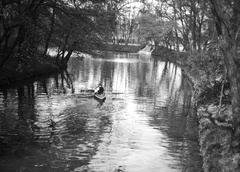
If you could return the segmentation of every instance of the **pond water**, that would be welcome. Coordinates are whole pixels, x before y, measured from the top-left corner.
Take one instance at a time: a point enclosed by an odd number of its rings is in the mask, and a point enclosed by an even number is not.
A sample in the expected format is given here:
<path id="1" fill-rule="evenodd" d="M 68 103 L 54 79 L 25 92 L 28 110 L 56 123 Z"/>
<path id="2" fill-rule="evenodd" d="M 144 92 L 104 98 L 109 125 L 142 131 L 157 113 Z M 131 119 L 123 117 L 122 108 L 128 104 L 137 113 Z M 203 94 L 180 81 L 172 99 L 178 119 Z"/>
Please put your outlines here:
<path id="1" fill-rule="evenodd" d="M 199 150 L 198 139 L 198 126 L 195 110 L 191 107 L 192 95 L 191 86 L 179 67 L 172 63 L 155 59 L 148 55 L 116 53 L 106 53 L 104 59 L 78 58 L 72 58 L 66 71 L 51 77 L 28 82 L 5 90 L 1 89 L 0 96 L 0 172 L 7 172 L 17 171 L 26 172 L 148 172 L 202 172 L 202 161 Z M 106 101 L 102 102 L 93 98 L 91 91 L 97 86 L 100 81 L 106 90 Z"/>

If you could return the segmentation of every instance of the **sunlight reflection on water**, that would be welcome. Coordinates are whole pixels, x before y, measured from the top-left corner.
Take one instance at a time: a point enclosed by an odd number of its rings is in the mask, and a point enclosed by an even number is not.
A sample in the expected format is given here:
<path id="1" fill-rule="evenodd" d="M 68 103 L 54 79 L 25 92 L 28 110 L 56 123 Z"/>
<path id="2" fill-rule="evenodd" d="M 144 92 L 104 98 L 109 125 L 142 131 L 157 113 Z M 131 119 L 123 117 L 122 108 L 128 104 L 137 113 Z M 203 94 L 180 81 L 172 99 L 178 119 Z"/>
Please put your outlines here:
<path id="1" fill-rule="evenodd" d="M 21 155 L 15 157 L 7 153 L 4 157 L 0 157 L 0 171 L 37 171 L 41 172 L 60 171 L 78 171 L 115 172 L 119 170 L 130 172 L 162 172 L 201 171 L 202 160 L 199 153 L 198 140 L 198 128 L 196 115 L 191 107 L 191 87 L 184 76 L 182 76 L 181 69 L 172 63 L 156 60 L 150 57 L 125 54 L 111 55 L 102 60 L 86 58 L 82 62 L 74 58 L 69 64 L 68 72 L 58 76 L 50 78 L 43 82 L 42 80 L 29 85 L 21 86 L 17 89 L 8 90 L 0 94 L 0 117 L 2 126 L 0 133 L 11 132 L 7 137 L 8 141 L 12 141 L 13 149 L 12 153 Z M 87 90 L 95 88 L 100 80 L 105 87 L 107 99 L 103 104 L 93 98 Z M 21 137 L 15 138 L 20 133 Z M 12 167 L 12 163 L 17 164 Z"/>

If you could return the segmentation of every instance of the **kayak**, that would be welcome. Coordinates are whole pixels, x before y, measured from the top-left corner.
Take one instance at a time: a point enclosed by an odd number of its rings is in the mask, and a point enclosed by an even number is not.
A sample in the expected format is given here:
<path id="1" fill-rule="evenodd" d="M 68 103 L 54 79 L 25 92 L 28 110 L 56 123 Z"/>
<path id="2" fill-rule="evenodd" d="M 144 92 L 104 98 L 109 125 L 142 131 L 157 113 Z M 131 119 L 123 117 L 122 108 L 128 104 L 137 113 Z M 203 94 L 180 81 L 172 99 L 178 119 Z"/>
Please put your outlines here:
<path id="1" fill-rule="evenodd" d="M 99 99 L 97 100 L 105 101 L 106 97 L 105 94 L 94 94 L 94 98 Z"/>

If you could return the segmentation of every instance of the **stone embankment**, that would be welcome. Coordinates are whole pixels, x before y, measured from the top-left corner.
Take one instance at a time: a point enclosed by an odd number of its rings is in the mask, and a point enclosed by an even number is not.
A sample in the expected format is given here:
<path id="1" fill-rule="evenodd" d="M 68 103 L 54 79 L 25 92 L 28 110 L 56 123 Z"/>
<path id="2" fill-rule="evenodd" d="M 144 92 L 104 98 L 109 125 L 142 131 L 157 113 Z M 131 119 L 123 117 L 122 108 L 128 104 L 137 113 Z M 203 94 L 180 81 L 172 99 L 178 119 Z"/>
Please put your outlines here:
<path id="1" fill-rule="evenodd" d="M 216 101 L 220 97 L 215 97 L 210 94 L 203 100 L 198 99 L 196 95 L 195 102 L 202 102 L 200 103 L 196 103 L 198 119 L 199 123 L 199 139 L 200 151 L 202 155 L 203 159 L 203 172 L 236 172 L 240 171 L 240 141 L 235 139 L 233 135 L 232 118 L 232 111 L 230 103 L 224 103 L 220 106 Z M 183 72 L 190 80 L 194 88 L 196 89 L 199 82 L 198 78 L 201 78 L 198 75 L 191 73 L 191 66 L 187 65 L 185 60 L 184 62 L 181 58 L 176 61 L 182 66 Z M 218 90 L 213 89 L 214 92 L 217 92 Z"/>
<path id="2" fill-rule="evenodd" d="M 231 105 L 227 104 L 220 106 L 215 102 L 211 100 L 204 100 L 206 101 L 201 101 L 201 105 L 197 105 L 197 112 L 199 124 L 199 139 L 200 151 L 202 155 L 203 159 L 203 172 L 235 172 L 240 171 L 240 142 L 235 140 L 234 139 L 232 125 L 232 112 Z M 192 77 L 188 72 L 187 76 L 191 80 L 193 85 L 197 85 L 198 79 L 197 81 L 196 76 Z M 187 72 L 183 69 L 184 73 Z M 196 102 L 199 100 L 195 100 Z"/>
<path id="3" fill-rule="evenodd" d="M 197 113 L 198 113 L 200 130 L 199 135 L 199 141 L 203 158 L 203 166 L 204 172 L 235 172 L 240 171 L 240 152 L 235 150 L 239 149 L 239 142 L 233 141 L 232 124 L 231 106 L 227 105 L 223 106 L 219 109 L 219 107 L 210 103 L 209 105 L 203 105 L 199 107 Z"/>

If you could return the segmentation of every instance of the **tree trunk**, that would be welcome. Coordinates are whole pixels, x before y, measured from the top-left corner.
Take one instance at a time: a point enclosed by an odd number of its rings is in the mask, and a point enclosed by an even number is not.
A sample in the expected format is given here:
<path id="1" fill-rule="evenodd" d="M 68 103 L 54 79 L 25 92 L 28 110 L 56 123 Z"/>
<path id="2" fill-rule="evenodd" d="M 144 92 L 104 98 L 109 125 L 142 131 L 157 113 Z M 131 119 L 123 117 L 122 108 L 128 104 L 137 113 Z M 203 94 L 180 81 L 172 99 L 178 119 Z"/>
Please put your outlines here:
<path id="1" fill-rule="evenodd" d="M 216 0 L 210 0 L 213 10 L 213 15 L 215 16 L 216 28 L 220 44 L 220 47 L 222 51 L 226 67 L 228 71 L 228 77 L 229 75 L 231 94 L 232 98 L 231 102 L 232 104 L 233 126 L 234 135 L 235 139 L 236 139 L 240 140 L 240 65 L 238 56 L 237 51 L 237 44 L 236 39 L 238 35 L 237 21 L 233 22 L 237 18 L 240 13 L 240 11 L 237 12 L 239 13 L 233 13 L 233 15 L 232 16 L 224 14 L 227 12 L 223 12 L 221 6 L 220 7 L 221 2 L 217 2 Z M 231 7 L 232 9 L 240 7 L 240 5 L 239 0 L 235 0 Z"/>
<path id="2" fill-rule="evenodd" d="M 6 30 L 2 36 L 1 35 L 0 42 L 0 46 L 4 40 L 5 38 L 6 40 L 8 36 L 9 38 L 10 33 L 10 29 L 6 29 Z"/>
<path id="3" fill-rule="evenodd" d="M 68 50 L 68 52 L 64 59 L 62 60 L 63 64 L 67 64 L 72 54 L 73 50 L 71 49 L 72 50 Z"/>
<path id="4" fill-rule="evenodd" d="M 18 35 L 10 47 L 6 52 L 6 54 L 5 52 L 3 58 L 0 62 L 0 70 L 2 68 L 4 64 L 5 64 L 12 54 L 15 48 L 19 42 L 20 38 L 19 35 Z M 6 46 L 5 49 L 6 51 Z"/>
<path id="5" fill-rule="evenodd" d="M 191 13 L 192 26 L 191 30 L 192 36 L 192 41 L 193 41 L 191 49 L 194 49 L 192 50 L 196 51 L 197 44 L 195 43 L 197 42 L 196 37 L 196 5 L 194 0 L 192 0 L 191 3 L 191 11 L 192 15 Z"/>
<path id="6" fill-rule="evenodd" d="M 240 71 L 237 53 L 236 43 L 232 44 L 233 41 L 229 40 L 230 39 L 225 39 L 225 44 L 222 45 L 222 49 L 224 56 L 225 62 L 226 60 L 227 65 L 226 65 L 228 70 L 231 88 L 231 92 L 232 98 L 231 102 L 232 104 L 233 122 L 234 130 L 234 136 L 239 139 L 240 139 Z M 228 37 L 226 34 L 225 37 Z"/>
<path id="7" fill-rule="evenodd" d="M 54 25 L 55 21 L 55 5 L 53 8 L 53 13 L 51 19 L 50 31 L 49 32 L 48 37 L 47 37 L 45 46 L 44 55 L 48 53 L 47 52 L 49 45 L 53 32 Z M 54 3 L 56 4 L 56 0 L 55 1 Z"/>

